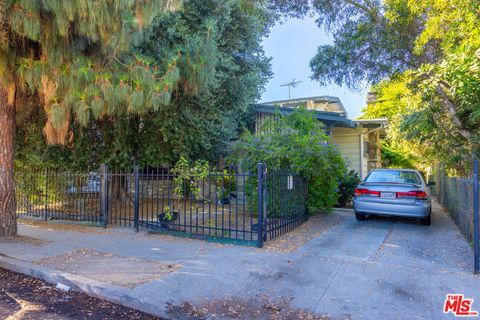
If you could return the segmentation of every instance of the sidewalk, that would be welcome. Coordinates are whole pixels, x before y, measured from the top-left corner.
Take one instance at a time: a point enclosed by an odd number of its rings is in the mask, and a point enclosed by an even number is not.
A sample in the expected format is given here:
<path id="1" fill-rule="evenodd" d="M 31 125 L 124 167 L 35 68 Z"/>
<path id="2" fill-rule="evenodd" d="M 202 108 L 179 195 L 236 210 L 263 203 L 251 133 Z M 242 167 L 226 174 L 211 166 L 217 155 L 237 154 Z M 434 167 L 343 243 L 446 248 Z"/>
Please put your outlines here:
<path id="1" fill-rule="evenodd" d="M 319 219 L 335 221 L 322 227 L 311 223 L 314 230 L 303 230 L 311 239 L 305 243 L 291 237 L 277 240 L 280 245 L 272 245 L 263 249 L 218 244 L 159 235 L 137 234 L 128 229 L 104 229 L 80 226 L 21 224 L 19 228 L 20 237 L 0 241 L 0 267 L 46 280 L 53 283 L 61 282 L 91 295 L 167 318 L 194 318 L 195 312 L 213 304 L 256 304 L 260 301 L 281 305 L 285 308 L 319 315 L 326 314 L 335 319 L 369 319 L 373 318 L 404 319 L 432 319 L 453 318 L 442 313 L 443 303 L 446 293 L 463 293 L 466 297 L 475 299 L 473 308 L 480 311 L 480 278 L 471 273 L 472 252 L 451 220 L 436 205 L 431 228 L 412 221 L 377 218 L 358 223 L 351 214 L 343 212 Z M 283 242 L 299 243 L 291 250 L 284 250 Z"/>

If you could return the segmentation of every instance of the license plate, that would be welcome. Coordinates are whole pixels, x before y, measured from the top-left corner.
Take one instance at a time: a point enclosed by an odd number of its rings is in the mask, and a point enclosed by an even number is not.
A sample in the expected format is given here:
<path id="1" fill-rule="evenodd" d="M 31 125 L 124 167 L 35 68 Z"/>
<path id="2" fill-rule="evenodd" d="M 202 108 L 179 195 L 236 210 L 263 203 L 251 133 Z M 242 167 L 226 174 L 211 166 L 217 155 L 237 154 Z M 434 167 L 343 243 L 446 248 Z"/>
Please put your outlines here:
<path id="1" fill-rule="evenodd" d="M 380 197 L 383 199 L 395 199 L 395 192 L 381 192 Z"/>

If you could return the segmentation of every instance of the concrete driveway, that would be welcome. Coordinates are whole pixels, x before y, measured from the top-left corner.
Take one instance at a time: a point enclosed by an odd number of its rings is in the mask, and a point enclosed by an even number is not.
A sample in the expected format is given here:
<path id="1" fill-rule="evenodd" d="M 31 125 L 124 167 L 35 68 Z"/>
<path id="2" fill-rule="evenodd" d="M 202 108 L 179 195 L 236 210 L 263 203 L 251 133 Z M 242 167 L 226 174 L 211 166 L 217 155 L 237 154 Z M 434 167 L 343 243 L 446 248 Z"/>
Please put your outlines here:
<path id="1" fill-rule="evenodd" d="M 132 233 L 131 230 L 72 231 L 28 225 L 21 225 L 20 232 L 24 238 L 0 243 L 0 267 L 36 276 L 52 282 L 61 281 L 88 293 L 165 317 L 183 318 L 181 304 L 186 302 L 199 308 L 206 304 L 232 297 L 238 301 L 257 301 L 263 298 L 273 302 L 281 301 L 291 308 L 300 308 L 315 314 L 327 314 L 334 319 L 432 319 L 455 318 L 451 315 L 442 314 L 445 295 L 449 293 L 459 293 L 474 299 L 473 310 L 480 310 L 480 277 L 472 275 L 473 253 L 450 218 L 435 203 L 431 227 L 423 226 L 415 221 L 400 219 L 374 218 L 358 223 L 351 212 L 335 212 L 338 222 L 317 235 L 291 252 L 213 244 L 200 241 Z M 93 266 L 85 262 L 85 254 L 76 260 L 80 251 L 97 257 Z M 137 283 L 123 285 L 121 280 L 130 274 L 132 279 L 144 279 Z M 153 273 L 152 262 L 160 272 Z M 70 261 L 67 268 L 63 262 L 66 258 Z"/>

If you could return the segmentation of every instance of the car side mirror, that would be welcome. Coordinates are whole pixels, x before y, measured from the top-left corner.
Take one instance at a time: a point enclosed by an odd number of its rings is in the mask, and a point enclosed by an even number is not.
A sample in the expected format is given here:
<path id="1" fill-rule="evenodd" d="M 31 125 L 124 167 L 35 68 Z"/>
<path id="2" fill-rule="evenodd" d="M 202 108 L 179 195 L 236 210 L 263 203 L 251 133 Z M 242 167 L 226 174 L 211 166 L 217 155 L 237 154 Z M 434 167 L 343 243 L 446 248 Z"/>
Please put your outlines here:
<path id="1" fill-rule="evenodd" d="M 427 185 L 428 186 L 434 186 L 435 185 L 435 181 L 429 181 Z"/>

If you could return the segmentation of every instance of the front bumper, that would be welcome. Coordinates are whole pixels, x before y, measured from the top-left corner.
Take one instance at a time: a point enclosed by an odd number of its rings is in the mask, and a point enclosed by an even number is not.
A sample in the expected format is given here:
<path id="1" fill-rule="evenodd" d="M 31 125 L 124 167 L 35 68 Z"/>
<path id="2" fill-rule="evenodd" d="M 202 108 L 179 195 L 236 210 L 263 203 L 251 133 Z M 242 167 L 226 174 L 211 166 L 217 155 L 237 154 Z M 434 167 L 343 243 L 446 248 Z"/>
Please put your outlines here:
<path id="1" fill-rule="evenodd" d="M 397 204 L 389 203 L 371 202 L 365 201 L 361 199 L 354 199 L 354 209 L 356 213 L 365 214 L 374 214 L 392 216 L 412 217 L 419 218 L 427 218 L 431 211 L 431 203 L 428 201 L 416 202 L 412 204 Z"/>

